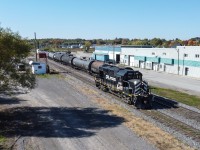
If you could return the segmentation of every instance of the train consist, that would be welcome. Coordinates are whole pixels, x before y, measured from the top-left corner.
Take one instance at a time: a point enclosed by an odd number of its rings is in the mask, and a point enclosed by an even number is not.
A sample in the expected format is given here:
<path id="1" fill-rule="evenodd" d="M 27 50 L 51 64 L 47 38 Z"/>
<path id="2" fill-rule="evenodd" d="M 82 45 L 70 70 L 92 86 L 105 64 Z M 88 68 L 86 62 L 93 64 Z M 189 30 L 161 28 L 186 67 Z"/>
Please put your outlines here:
<path id="1" fill-rule="evenodd" d="M 142 79 L 142 75 L 139 71 L 135 71 L 131 68 L 122 68 L 112 65 L 106 64 L 102 61 L 88 60 L 75 57 L 72 54 L 63 52 L 58 52 L 54 53 L 50 52 L 48 54 L 48 58 L 63 64 L 66 65 L 70 66 L 73 68 L 80 69 L 86 72 L 87 72 L 95 77 L 95 83 L 98 88 L 106 92 L 109 92 L 114 94 L 122 98 L 126 103 L 135 105 L 138 108 L 151 108 L 152 104 L 152 99 L 153 97 L 150 91 L 150 89 L 148 83 Z"/>

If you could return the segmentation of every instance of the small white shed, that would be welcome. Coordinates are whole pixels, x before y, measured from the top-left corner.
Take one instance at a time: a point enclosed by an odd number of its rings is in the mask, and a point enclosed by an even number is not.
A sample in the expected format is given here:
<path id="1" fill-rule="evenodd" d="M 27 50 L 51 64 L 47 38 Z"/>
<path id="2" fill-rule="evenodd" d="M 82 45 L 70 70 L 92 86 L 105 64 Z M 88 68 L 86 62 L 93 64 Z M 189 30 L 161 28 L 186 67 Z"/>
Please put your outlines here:
<path id="1" fill-rule="evenodd" d="M 34 74 L 46 74 L 47 70 L 47 68 L 46 63 L 38 62 L 33 62 L 29 65 L 31 65 L 33 75 Z"/>

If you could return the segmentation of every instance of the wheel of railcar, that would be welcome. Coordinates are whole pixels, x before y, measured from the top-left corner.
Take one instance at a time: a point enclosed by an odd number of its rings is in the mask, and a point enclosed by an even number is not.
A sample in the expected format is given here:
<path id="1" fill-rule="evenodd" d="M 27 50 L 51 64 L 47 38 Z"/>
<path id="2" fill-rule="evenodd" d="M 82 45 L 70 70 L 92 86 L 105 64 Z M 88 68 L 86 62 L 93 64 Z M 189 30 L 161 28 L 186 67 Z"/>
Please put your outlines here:
<path id="1" fill-rule="evenodd" d="M 132 103 L 136 106 L 137 101 L 137 97 L 135 95 L 132 99 Z"/>
<path id="2" fill-rule="evenodd" d="M 100 84 L 98 83 L 96 83 L 96 87 L 100 88 Z"/>
<path id="3" fill-rule="evenodd" d="M 119 98 L 122 98 L 122 93 L 118 93 Z"/>
<path id="4" fill-rule="evenodd" d="M 107 92 L 107 88 L 105 86 L 101 85 L 101 90 L 105 92 Z"/>
<path id="5" fill-rule="evenodd" d="M 133 103 L 134 105 L 137 109 L 141 109 L 142 107 L 141 98 L 137 96 L 136 98 L 136 95 L 133 99 Z"/>
<path id="6" fill-rule="evenodd" d="M 131 105 L 132 103 L 131 98 L 129 97 L 126 98 L 128 104 Z"/>

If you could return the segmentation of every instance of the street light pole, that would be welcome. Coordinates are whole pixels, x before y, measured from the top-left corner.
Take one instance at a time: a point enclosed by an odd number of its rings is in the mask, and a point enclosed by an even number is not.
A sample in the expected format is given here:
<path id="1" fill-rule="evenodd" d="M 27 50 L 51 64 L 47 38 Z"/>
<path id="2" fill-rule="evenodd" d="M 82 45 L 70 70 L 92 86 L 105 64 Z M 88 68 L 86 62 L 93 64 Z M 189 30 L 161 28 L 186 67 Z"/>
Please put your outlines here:
<path id="1" fill-rule="evenodd" d="M 178 69 L 178 76 L 179 74 L 179 49 L 177 49 L 178 57 L 178 66 L 177 71 Z"/>

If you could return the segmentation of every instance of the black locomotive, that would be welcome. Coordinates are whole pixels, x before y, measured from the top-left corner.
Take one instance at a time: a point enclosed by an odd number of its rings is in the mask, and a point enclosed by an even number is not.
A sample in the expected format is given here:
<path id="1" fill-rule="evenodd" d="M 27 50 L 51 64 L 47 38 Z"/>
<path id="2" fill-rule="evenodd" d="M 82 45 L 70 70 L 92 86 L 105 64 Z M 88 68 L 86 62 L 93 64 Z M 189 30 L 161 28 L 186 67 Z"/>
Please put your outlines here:
<path id="1" fill-rule="evenodd" d="M 150 108 L 152 104 L 152 96 L 148 83 L 142 79 L 142 73 L 138 71 L 135 71 L 131 68 L 121 68 L 113 65 L 105 64 L 104 63 L 104 62 L 92 60 L 88 60 L 75 57 L 72 54 L 68 53 L 63 53 L 60 52 L 56 53 L 49 53 L 49 58 L 66 65 L 86 71 L 90 74 L 94 76 L 95 76 L 95 83 L 98 88 L 101 89 L 106 92 L 107 91 L 116 95 L 122 98 L 123 100 L 129 104 L 133 104 L 134 105 L 138 108 Z"/>
<path id="2" fill-rule="evenodd" d="M 151 106 L 152 95 L 151 95 L 148 84 L 146 81 L 142 80 L 142 74 L 138 71 L 134 71 L 133 69 L 129 68 L 121 68 L 114 66 L 108 65 L 104 65 L 99 68 L 99 70 L 100 70 L 98 75 L 96 76 L 95 80 L 96 86 L 104 91 L 108 91 L 121 97 L 123 100 L 129 104 L 133 104 L 138 108 L 150 108 Z"/>

